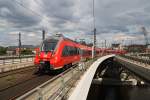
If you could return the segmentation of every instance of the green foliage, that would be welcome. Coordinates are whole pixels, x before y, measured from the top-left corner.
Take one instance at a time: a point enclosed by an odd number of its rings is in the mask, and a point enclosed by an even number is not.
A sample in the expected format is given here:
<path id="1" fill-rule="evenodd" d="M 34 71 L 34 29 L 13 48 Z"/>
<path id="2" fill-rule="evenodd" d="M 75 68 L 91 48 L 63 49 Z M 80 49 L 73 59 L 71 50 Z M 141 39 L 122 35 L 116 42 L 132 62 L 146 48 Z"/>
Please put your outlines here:
<path id="1" fill-rule="evenodd" d="M 21 54 L 24 55 L 28 55 L 33 54 L 32 50 L 28 49 L 23 49 L 25 50 L 21 50 Z"/>
<path id="2" fill-rule="evenodd" d="M 6 53 L 7 48 L 3 47 L 0 47 L 0 55 L 5 55 Z"/>

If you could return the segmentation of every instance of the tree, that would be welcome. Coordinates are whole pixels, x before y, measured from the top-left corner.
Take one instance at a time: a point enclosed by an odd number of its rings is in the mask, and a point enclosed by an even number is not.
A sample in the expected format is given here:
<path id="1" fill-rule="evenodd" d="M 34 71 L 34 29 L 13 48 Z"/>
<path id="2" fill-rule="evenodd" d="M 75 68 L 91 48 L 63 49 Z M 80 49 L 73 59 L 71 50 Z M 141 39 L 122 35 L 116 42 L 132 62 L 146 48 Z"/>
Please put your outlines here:
<path id="1" fill-rule="evenodd" d="M 7 50 L 8 49 L 4 47 L 0 47 L 0 55 L 5 55 Z"/>
<path id="2" fill-rule="evenodd" d="M 33 54 L 32 50 L 28 49 L 23 49 L 25 50 L 21 50 L 21 54 L 24 55 L 28 55 Z"/>

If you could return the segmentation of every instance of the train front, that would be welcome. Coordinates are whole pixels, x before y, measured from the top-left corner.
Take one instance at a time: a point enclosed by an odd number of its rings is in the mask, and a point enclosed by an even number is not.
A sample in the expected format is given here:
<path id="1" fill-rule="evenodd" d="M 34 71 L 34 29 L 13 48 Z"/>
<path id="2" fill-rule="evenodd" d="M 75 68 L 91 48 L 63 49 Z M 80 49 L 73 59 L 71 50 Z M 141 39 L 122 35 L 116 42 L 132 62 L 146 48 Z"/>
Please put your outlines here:
<path id="1" fill-rule="evenodd" d="M 52 57 L 54 54 L 55 49 L 58 42 L 58 40 L 56 39 L 47 39 L 43 41 L 40 47 L 37 51 L 35 58 L 34 63 L 36 66 L 38 70 L 38 72 L 50 72 L 48 71 L 53 70 L 53 68 L 51 64 L 50 65 Z"/>

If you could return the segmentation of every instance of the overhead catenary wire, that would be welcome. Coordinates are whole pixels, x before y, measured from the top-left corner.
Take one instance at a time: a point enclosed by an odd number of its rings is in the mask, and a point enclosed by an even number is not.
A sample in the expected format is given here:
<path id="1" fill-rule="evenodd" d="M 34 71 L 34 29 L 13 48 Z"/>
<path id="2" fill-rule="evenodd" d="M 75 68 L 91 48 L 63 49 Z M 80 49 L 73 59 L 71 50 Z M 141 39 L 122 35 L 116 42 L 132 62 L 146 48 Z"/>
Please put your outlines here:
<path id="1" fill-rule="evenodd" d="M 40 19 L 43 19 L 49 22 L 49 19 L 45 18 L 44 16 L 32 9 L 28 7 L 27 7 L 19 1 L 17 0 L 11 0 L 17 3 L 15 4 L 17 4 L 31 12 L 31 13 L 40 17 L 42 18 Z M 61 17 L 57 15 L 55 15 L 55 18 L 60 18 L 65 21 L 70 21 L 66 18 L 61 16 Z M 69 22 L 73 22 L 71 21 L 75 22 L 77 21 L 72 20 Z M 38 2 L 35 3 L 38 3 L 39 7 L 42 8 L 39 4 Z M 48 17 L 50 16 L 45 15 Z"/>
<path id="2" fill-rule="evenodd" d="M 17 4 L 29 11 L 33 14 L 37 16 L 39 16 L 43 21 L 43 19 L 49 21 L 48 19 L 44 18 L 44 16 L 43 16 L 37 12 L 32 9 L 28 7 L 27 7 L 19 1 L 17 0 L 11 0 L 17 3 L 15 4 Z M 42 36 L 43 38 L 43 29 L 45 31 L 43 28 L 42 32 Z M 45 25 L 44 24 L 44 26 L 45 26 Z M 42 40 L 43 40 L 44 39 L 42 39 Z"/>
<path id="3" fill-rule="evenodd" d="M 16 2 L 16 3 L 29 11 L 34 14 L 42 18 L 44 17 L 32 9 L 27 7 L 23 4 L 17 0 L 11 0 L 15 2 Z"/>

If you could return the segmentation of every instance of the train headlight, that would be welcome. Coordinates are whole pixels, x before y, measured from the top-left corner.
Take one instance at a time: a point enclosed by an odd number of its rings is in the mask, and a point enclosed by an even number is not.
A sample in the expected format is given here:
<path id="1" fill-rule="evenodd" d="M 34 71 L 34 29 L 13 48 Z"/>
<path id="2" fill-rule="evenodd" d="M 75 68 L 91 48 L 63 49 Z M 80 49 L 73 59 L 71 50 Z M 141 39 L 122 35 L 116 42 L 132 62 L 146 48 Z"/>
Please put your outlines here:
<path id="1" fill-rule="evenodd" d="M 47 58 L 47 55 L 45 53 L 44 58 Z"/>

